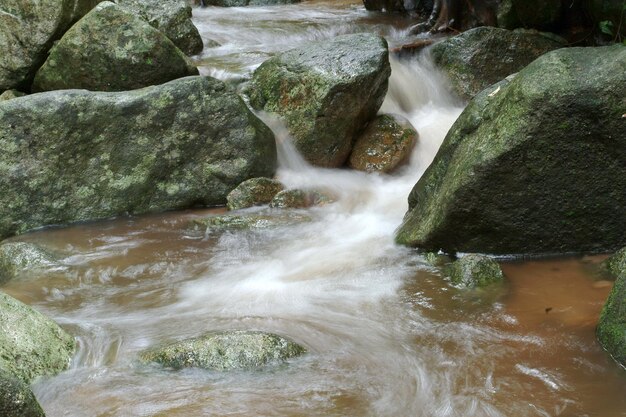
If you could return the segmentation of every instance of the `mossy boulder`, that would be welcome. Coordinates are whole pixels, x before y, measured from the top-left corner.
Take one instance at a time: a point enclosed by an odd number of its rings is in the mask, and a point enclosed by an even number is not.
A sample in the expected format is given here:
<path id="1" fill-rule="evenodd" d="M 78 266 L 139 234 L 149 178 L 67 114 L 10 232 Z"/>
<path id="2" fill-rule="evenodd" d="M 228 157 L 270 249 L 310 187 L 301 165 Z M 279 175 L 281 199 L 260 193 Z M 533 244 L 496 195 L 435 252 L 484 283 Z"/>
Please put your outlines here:
<path id="1" fill-rule="evenodd" d="M 509 80 L 502 81 L 482 92 L 472 100 L 451 128 L 433 162 L 409 195 L 409 210 L 396 236 L 398 243 L 435 251 L 505 254 L 523 254 L 611 251 L 626 246 L 626 182 L 620 179 L 626 178 L 626 120 L 623 116 L 626 96 L 626 46 L 615 45 L 610 47 L 560 49 L 542 56 Z"/>
<path id="2" fill-rule="evenodd" d="M 360 34 L 339 36 L 333 39 L 310 43 L 305 46 L 278 55 L 266 61 L 254 72 L 252 82 L 248 91 L 253 108 L 275 113 L 284 119 L 298 151 L 312 164 L 329 167 L 337 167 L 343 165 L 350 153 L 355 139 L 369 121 L 374 118 L 386 94 L 390 72 L 387 43 L 382 37 L 372 34 Z"/>
<path id="3" fill-rule="evenodd" d="M 618 251 L 606 260 L 605 265 L 610 274 L 616 277 L 620 275 L 626 275 L 626 247 Z"/>
<path id="4" fill-rule="evenodd" d="M 229 210 L 236 210 L 260 205 L 269 204 L 272 199 L 276 194 L 284 189 L 284 185 L 279 181 L 269 178 L 254 178 L 244 181 L 228 194 L 227 199 L 227 206 Z"/>
<path id="5" fill-rule="evenodd" d="M 210 233 L 239 230 L 244 230 L 265 229 L 291 225 L 300 223 L 310 221 L 310 217 L 305 215 L 288 211 L 282 211 L 278 213 L 271 211 L 261 211 L 261 212 L 236 215 L 224 215 L 210 216 L 203 218 L 195 219 L 190 222 L 190 228 L 196 231 L 201 231 L 204 233 Z"/>
<path id="6" fill-rule="evenodd" d="M 370 122 L 363 134 L 356 141 L 349 159 L 349 164 L 351 168 L 367 172 L 380 172 L 389 173 L 408 160 L 418 137 L 418 133 L 407 119 L 397 115 L 384 114 Z"/>
<path id="7" fill-rule="evenodd" d="M 248 177 L 273 176 L 276 166 L 276 148 L 272 131 L 249 111 L 245 103 L 222 82 L 213 78 L 197 76 L 177 80 L 161 85 L 128 92 L 108 93 L 75 90 L 41 93 L 0 103 L 0 200 L 0 237 L 5 237 L 37 227 L 125 215 L 225 204 L 227 194 Z"/>
<path id="8" fill-rule="evenodd" d="M 33 84 L 33 91 L 45 91 L 76 88 L 99 91 L 119 91 L 136 89 L 152 85 L 161 84 L 174 79 L 198 74 L 198 70 L 185 55 L 165 35 L 131 12 L 109 1 L 100 4 L 73 26 L 52 48 L 46 61 L 36 74 Z"/>
<path id="9" fill-rule="evenodd" d="M 468 254 L 455 261 L 445 269 L 450 279 L 453 284 L 467 288 L 477 288 L 484 287 L 493 283 L 502 281 L 504 277 L 501 269 L 497 262 L 490 258 L 482 255 L 474 254 Z"/>
<path id="10" fill-rule="evenodd" d="M 36 399 L 28 384 L 17 378 L 4 370 L 0 369 L 0 415 L 4 417 L 45 417 L 45 414 Z"/>
<path id="11" fill-rule="evenodd" d="M 192 22 L 192 10 L 185 0 L 115 0 L 115 3 L 128 9 L 146 21 L 152 26 L 160 31 L 164 34 L 182 51 L 188 55 L 192 55 L 199 54 L 203 48 L 203 42 L 198 30 Z"/>
<path id="12" fill-rule="evenodd" d="M 68 367 L 75 348 L 74 338 L 68 334 L 53 321 L 39 312 L 0 291 L 0 355 L 0 367 L 24 382 L 29 383 L 39 376 L 54 375 L 64 370 Z"/>
<path id="13" fill-rule="evenodd" d="M 60 38 L 67 29 L 97 4 L 100 0 L 44 0 L 34 1 L 12 0 L 3 0 L 0 7 L 0 91 L 16 88 L 21 90 L 28 91 L 37 70 L 43 63 L 53 42 Z"/>
<path id="14" fill-rule="evenodd" d="M 469 99 L 487 87 L 519 71 L 538 57 L 548 52 L 566 46 L 556 36 L 530 30 L 519 29 L 512 31 L 500 28 L 490 27 L 479 27 L 437 43 L 429 49 L 435 64 L 449 77 L 453 91 L 462 98 Z"/>
<path id="15" fill-rule="evenodd" d="M 617 362 L 626 368 L 626 270 L 622 269 L 616 280 L 614 285 L 605 305 L 604 305 L 596 332 L 598 340 L 604 349 L 608 351 Z"/>
<path id="16" fill-rule="evenodd" d="M 219 331 L 209 333 L 200 337 L 181 341 L 164 347 L 153 349 L 143 352 L 140 356 L 144 362 L 155 362 L 169 368 L 177 369 L 193 367 L 222 371 L 245 369 L 253 369 L 284 361 L 303 354 L 307 351 L 301 346 L 292 341 L 278 335 L 255 331 Z"/>
<path id="17" fill-rule="evenodd" d="M 26 94 L 16 90 L 7 90 L 0 94 L 0 101 L 4 101 L 16 98 L 25 96 Z"/>
<path id="18" fill-rule="evenodd" d="M 33 243 L 21 242 L 8 242 L 0 245 L 0 285 L 26 272 L 32 272 L 35 270 L 40 270 L 60 265 L 58 257 L 48 251 Z"/>
<path id="19" fill-rule="evenodd" d="M 204 0 L 204 4 L 208 6 L 231 7 L 256 6 L 262 6 L 281 5 L 292 4 L 301 2 L 301 0 Z"/>
<path id="20" fill-rule="evenodd" d="M 270 207 L 275 208 L 305 208 L 328 204 L 334 201 L 334 198 L 329 194 L 316 190 L 290 189 L 288 190 L 284 190 L 276 194 L 270 203 Z"/>

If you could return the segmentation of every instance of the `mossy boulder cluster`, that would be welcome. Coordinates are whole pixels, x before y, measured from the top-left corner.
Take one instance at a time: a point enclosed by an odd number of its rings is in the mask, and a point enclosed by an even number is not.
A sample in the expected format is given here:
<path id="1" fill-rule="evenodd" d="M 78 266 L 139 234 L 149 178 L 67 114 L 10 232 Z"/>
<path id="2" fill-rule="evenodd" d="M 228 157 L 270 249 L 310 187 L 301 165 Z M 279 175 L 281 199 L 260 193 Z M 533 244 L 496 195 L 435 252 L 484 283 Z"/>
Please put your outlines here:
<path id="1" fill-rule="evenodd" d="M 601 313 L 600 320 L 597 329 L 597 336 L 600 343 L 612 356 L 617 362 L 626 368 L 626 248 L 623 248 L 611 257 L 607 262 L 608 269 L 617 278 L 607 301 Z"/>
<path id="2" fill-rule="evenodd" d="M 449 38 L 434 45 L 430 48 L 430 53 L 435 63 L 449 78 L 453 90 L 456 94 L 465 99 L 471 98 L 487 87 L 519 71 L 540 56 L 548 52 L 565 46 L 564 41 L 552 34 L 520 29 L 512 31 L 493 27 L 479 27 Z"/>
<path id="3" fill-rule="evenodd" d="M 380 36 L 362 33 L 353 35 L 346 35 L 319 42 L 313 42 L 303 47 L 282 53 L 266 61 L 254 72 L 252 82 L 248 90 L 251 104 L 254 108 L 277 114 L 283 118 L 298 150 L 306 160 L 315 165 L 330 167 L 338 167 L 344 164 L 349 157 L 355 138 L 375 116 L 382 103 L 387 91 L 390 68 L 386 41 Z"/>
<path id="4" fill-rule="evenodd" d="M 255 331 L 220 331 L 206 334 L 200 337 L 181 341 L 166 346 L 145 351 L 140 356 L 144 362 L 155 362 L 169 368 L 177 369 L 194 367 L 218 371 L 245 369 L 254 369 L 274 363 L 278 363 L 303 354 L 307 351 L 301 346 L 290 340 L 275 334 Z"/>
<path id="5" fill-rule="evenodd" d="M 517 76 L 489 87 L 472 100 L 448 133 L 432 164 L 418 182 L 409 196 L 409 210 L 397 234 L 397 242 L 433 251 L 491 253 L 495 254 L 591 252 L 611 251 L 626 245 L 626 217 L 615 213 L 626 213 L 626 183 L 620 179 L 626 178 L 626 135 L 623 100 L 626 95 L 626 46 L 616 45 L 611 47 L 559 49 L 544 55 L 519 72 Z"/>
<path id="6" fill-rule="evenodd" d="M 223 205 L 230 190 L 248 178 L 273 175 L 276 165 L 276 150 L 273 134 L 223 82 L 207 77 L 188 77 L 157 86 L 126 92 L 106 93 L 71 90 L 37 94 L 0 103 L 0 145 L 4 150 L 0 157 L 0 236 L 5 237 L 37 227 L 135 213 L 156 212 L 198 206 Z"/>

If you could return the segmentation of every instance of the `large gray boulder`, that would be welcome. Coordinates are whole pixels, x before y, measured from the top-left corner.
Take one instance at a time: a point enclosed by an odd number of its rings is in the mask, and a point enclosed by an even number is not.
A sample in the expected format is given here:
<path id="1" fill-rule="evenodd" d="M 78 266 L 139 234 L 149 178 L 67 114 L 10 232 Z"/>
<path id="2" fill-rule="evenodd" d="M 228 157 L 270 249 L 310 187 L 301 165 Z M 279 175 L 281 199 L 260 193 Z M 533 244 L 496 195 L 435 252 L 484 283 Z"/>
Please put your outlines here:
<path id="1" fill-rule="evenodd" d="M 626 126 L 624 115 L 626 90 L 626 46 L 617 45 L 611 47 L 589 48 L 566 48 L 548 53 L 532 63 L 511 80 L 505 80 L 482 92 L 472 100 L 448 133 L 433 162 L 411 192 L 409 199 L 409 210 L 397 234 L 397 242 L 430 250 L 507 254 L 526 253 L 593 252 L 611 251 L 626 245 Z"/>
<path id="2" fill-rule="evenodd" d="M 0 237 L 5 237 L 37 227 L 127 214 L 154 212 L 200 206 L 225 205 L 227 194 L 246 178 L 273 175 L 276 167 L 276 150 L 272 131 L 250 112 L 242 100 L 221 81 L 208 77 L 189 77 L 161 85 L 128 92 L 113 93 L 91 92 L 80 90 L 58 91 L 32 95 L 0 103 L 0 206 Z"/>
<path id="3" fill-rule="evenodd" d="M 102 2 L 69 30 L 51 50 L 47 60 L 37 73 L 33 85 L 33 91 L 45 91 L 77 88 L 100 91 L 119 91 L 135 89 L 166 82 L 178 78 L 198 74 L 198 70 L 184 54 L 165 35 L 131 12 L 110 2 Z"/>
<path id="4" fill-rule="evenodd" d="M 617 278 L 610 294 L 602 310 L 596 333 L 599 341 L 603 348 L 607 350 L 617 362 L 626 368 L 626 263 L 624 259 L 626 256 L 626 247 L 613 257 L 614 262 L 612 266 L 611 272 L 615 274 Z"/>
<path id="5" fill-rule="evenodd" d="M 19 379 L 2 369 L 0 369 L 0 416 L 7 417 L 44 417 L 45 415 L 28 384 Z"/>
<path id="6" fill-rule="evenodd" d="M 519 29 L 512 31 L 499 28 L 485 26 L 469 30 L 461 34 L 442 41 L 432 46 L 430 52 L 435 63 L 448 77 L 455 93 L 464 99 L 469 99 L 485 88 L 520 70 L 540 56 L 550 51 L 565 46 L 555 35 L 550 35 L 536 31 Z"/>
<path id="7" fill-rule="evenodd" d="M 255 331 L 221 331 L 212 332 L 197 338 L 180 341 L 167 346 L 149 350 L 141 353 L 141 359 L 146 362 L 155 362 L 174 369 L 193 367 L 222 371 L 240 369 L 254 369 L 304 354 L 306 350 L 301 346 L 290 340 L 274 334 Z"/>
<path id="8" fill-rule="evenodd" d="M 4 293 L 0 292 L 0 343 L 0 368 L 5 370 L 25 383 L 31 383 L 37 376 L 54 375 L 64 370 L 68 367 L 75 348 L 74 338 L 61 329 L 55 322 L 28 306 L 9 296 Z"/>
<path id="9" fill-rule="evenodd" d="M 12 0 L 2 0 L 0 7 L 0 91 L 16 88 L 27 91 L 37 70 L 45 61 L 48 51 L 55 40 L 59 39 L 68 28 L 97 4 L 101 0 L 44 0 L 34 1 Z"/>
<path id="10" fill-rule="evenodd" d="M 249 90 L 251 103 L 254 108 L 276 113 L 283 118 L 298 150 L 309 162 L 319 166 L 336 167 L 343 165 L 350 154 L 355 137 L 376 114 L 386 94 L 390 72 L 387 44 L 381 36 L 363 33 L 336 37 L 334 39 L 311 43 L 306 46 L 280 54 L 263 63 L 254 73 L 252 83 Z"/>
<path id="11" fill-rule="evenodd" d="M 182 51 L 188 55 L 192 55 L 199 54 L 203 48 L 203 42 L 198 30 L 193 23 L 191 19 L 192 15 L 192 10 L 185 0 L 114 0 L 117 4 L 128 9 L 146 21 L 152 26 L 160 31 L 164 34 Z"/>

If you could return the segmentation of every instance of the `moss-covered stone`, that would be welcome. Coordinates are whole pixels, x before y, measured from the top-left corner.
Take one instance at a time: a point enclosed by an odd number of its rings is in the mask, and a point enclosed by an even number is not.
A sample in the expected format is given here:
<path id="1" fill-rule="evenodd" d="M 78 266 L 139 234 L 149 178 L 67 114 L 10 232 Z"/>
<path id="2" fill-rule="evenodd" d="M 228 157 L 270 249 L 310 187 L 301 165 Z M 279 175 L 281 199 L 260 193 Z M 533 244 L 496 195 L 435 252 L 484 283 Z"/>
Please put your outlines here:
<path id="1" fill-rule="evenodd" d="M 407 119 L 397 115 L 380 115 L 369 124 L 361 136 L 357 139 L 349 159 L 349 166 L 354 169 L 369 172 L 380 172 L 389 173 L 408 160 L 418 137 L 418 133 Z"/>
<path id="2" fill-rule="evenodd" d="M 252 107 L 275 113 L 283 118 L 298 150 L 310 162 L 318 166 L 337 167 L 343 165 L 350 153 L 354 139 L 370 120 L 374 118 L 386 94 L 390 72 L 387 44 L 381 36 L 365 33 L 342 36 L 319 42 L 313 42 L 303 47 L 280 54 L 263 63 L 254 73 L 249 91 Z"/>
<path id="3" fill-rule="evenodd" d="M 262 6 L 281 5 L 292 4 L 301 2 L 301 0 L 204 0 L 204 4 L 207 5 L 223 7 L 232 7 L 255 6 Z"/>
<path id="4" fill-rule="evenodd" d="M 502 28 L 486 27 L 479 27 L 447 39 L 434 45 L 429 49 L 436 65 L 443 70 L 450 80 L 454 92 L 463 98 L 469 99 L 487 87 L 522 69 L 538 57 L 552 50 L 566 46 L 553 35 L 522 29 L 511 31 Z"/>
<path id="5" fill-rule="evenodd" d="M 181 51 L 188 55 L 192 55 L 199 54 L 203 48 L 203 42 L 198 30 L 192 22 L 192 10 L 185 0 L 115 0 L 116 3 L 130 10 L 167 36 Z"/>
<path id="6" fill-rule="evenodd" d="M 24 242 L 8 242 L 0 245 L 0 285 L 16 277 L 25 272 L 44 269 L 59 265 L 57 257 L 51 253 L 35 244 Z"/>
<path id="7" fill-rule="evenodd" d="M 528 253 L 605 252 L 626 246 L 626 181 L 626 131 L 624 112 L 626 90 L 626 46 L 617 46 L 596 48 L 564 48 L 544 55 L 521 71 L 511 80 L 505 80 L 482 92 L 472 100 L 450 130 L 432 164 L 417 183 L 409 197 L 409 210 L 397 234 L 397 242 L 430 250 L 507 254 Z"/>
<path id="8" fill-rule="evenodd" d="M 2 369 L 0 369 L 0 416 L 7 417 L 45 417 L 45 414 L 36 399 L 28 384 L 25 383 Z"/>
<path id="9" fill-rule="evenodd" d="M 605 305 L 602 311 L 596 333 L 599 341 L 603 348 L 607 350 L 617 362 L 626 368 L 626 271 L 622 270 L 619 274 Z"/>
<path id="10" fill-rule="evenodd" d="M 253 369 L 284 361 L 290 358 L 304 354 L 306 350 L 301 346 L 283 337 L 269 333 L 253 331 L 221 331 L 213 332 L 197 338 L 181 341 L 167 346 L 146 351 L 139 355 L 144 362 L 155 362 L 174 369 L 193 367 L 222 371 L 241 369 Z"/>
<path id="11" fill-rule="evenodd" d="M 499 265 L 494 260 L 482 255 L 472 254 L 467 254 L 454 262 L 447 267 L 446 271 L 450 279 L 453 284 L 468 288 L 477 288 L 484 287 L 490 284 L 501 281 L 504 277 Z"/>
<path id="12" fill-rule="evenodd" d="M 104 218 L 131 213 L 135 214 L 225 204 L 227 194 L 245 179 L 273 175 L 276 167 L 276 149 L 272 131 L 250 112 L 243 101 L 221 81 L 208 77 L 189 77 L 158 86 L 122 93 L 102 93 L 77 90 L 42 93 L 0 103 L 0 206 L 0 237 L 5 237 L 41 226 Z"/>
<path id="13" fill-rule="evenodd" d="M 314 206 L 329 204 L 334 201 L 333 197 L 327 193 L 321 191 L 315 190 L 290 189 L 288 190 L 284 190 L 276 194 L 270 203 L 270 207 L 275 208 L 306 208 Z"/>
<path id="14" fill-rule="evenodd" d="M 198 70 L 185 55 L 165 35 L 131 12 L 113 3 L 107 1 L 101 3 L 71 28 L 52 48 L 46 61 L 37 73 L 33 85 L 33 91 L 45 91 L 76 88 L 100 91 L 119 91 L 135 89 L 163 83 L 178 78 L 198 74 Z"/>
<path id="15" fill-rule="evenodd" d="M 276 194 L 284 189 L 284 185 L 279 181 L 273 179 L 260 177 L 262 178 L 253 178 L 245 181 L 240 184 L 232 191 L 227 195 L 227 206 L 229 210 L 236 210 L 259 205 L 269 204 L 272 199 Z"/>
<path id="16" fill-rule="evenodd" d="M 618 251 L 606 260 L 605 265 L 610 274 L 616 277 L 620 275 L 626 275 L 626 247 Z"/>
<path id="17" fill-rule="evenodd" d="M 50 319 L 28 306 L 9 296 L 4 293 L 0 292 L 0 343 L 0 368 L 4 369 L 24 382 L 29 383 L 39 376 L 56 374 L 66 369 L 75 350 L 75 340 Z"/>
<path id="18" fill-rule="evenodd" d="M 25 96 L 26 94 L 16 90 L 7 90 L 0 94 L 0 101 L 4 101 L 16 98 Z"/>
<path id="19" fill-rule="evenodd" d="M 262 212 L 237 215 L 223 215 L 211 216 L 199 219 L 195 219 L 190 222 L 190 228 L 194 230 L 206 233 L 222 232 L 228 230 L 243 230 L 272 228 L 291 225 L 309 221 L 312 219 L 309 216 L 302 214 L 287 211 L 283 212 L 262 211 Z"/>
<path id="20" fill-rule="evenodd" d="M 44 0 L 34 1 L 12 0 L 2 0 L 0 7 L 0 91 L 16 88 L 25 91 L 29 91 L 30 85 L 37 70 L 43 63 L 47 57 L 47 53 L 55 40 L 59 39 L 68 28 L 97 4 L 101 0 Z"/>

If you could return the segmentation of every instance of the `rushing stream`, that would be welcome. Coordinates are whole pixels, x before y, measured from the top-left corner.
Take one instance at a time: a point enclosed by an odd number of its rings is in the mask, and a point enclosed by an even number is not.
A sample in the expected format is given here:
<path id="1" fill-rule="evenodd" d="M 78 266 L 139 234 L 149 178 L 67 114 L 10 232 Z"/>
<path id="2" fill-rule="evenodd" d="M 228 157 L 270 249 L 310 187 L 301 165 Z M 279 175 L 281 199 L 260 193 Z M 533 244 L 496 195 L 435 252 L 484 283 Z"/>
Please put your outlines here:
<path id="1" fill-rule="evenodd" d="M 224 210 L 205 210 L 118 219 L 32 233 L 18 238 L 67 254 L 66 267 L 41 276 L 9 282 L 2 290 L 50 315 L 79 339 L 79 350 L 69 370 L 54 378 L 39 380 L 33 388 L 48 416 L 478 416 L 626 416 L 626 375 L 594 341 L 594 326 L 610 286 L 595 274 L 598 258 L 504 263 L 507 284 L 490 290 L 463 292 L 453 287 L 414 251 L 394 245 L 392 236 L 407 208 L 407 195 L 430 161 L 463 106 L 447 93 L 443 81 L 423 59 L 406 61 L 392 61 L 393 75 L 382 111 L 401 114 L 410 119 L 421 135 L 409 165 L 393 176 L 372 175 L 344 170 L 326 170 L 309 166 L 293 151 L 281 123 L 260 114 L 276 132 L 280 157 L 279 179 L 290 187 L 322 187 L 338 197 L 336 203 L 305 210 L 311 221 L 280 228 L 199 235 L 187 229 L 188 220 Z M 385 35 L 393 45 L 407 40 L 407 22 L 393 17 L 373 18 L 355 1 L 320 1 L 268 8 L 194 9 L 194 17 L 203 37 L 221 43 L 198 57 L 202 72 L 224 79 L 244 78 L 272 53 L 335 35 L 369 30 Z M 268 331 L 289 337 L 307 348 L 309 354 L 263 371 L 222 373 L 199 370 L 170 371 L 138 364 L 138 352 L 156 344 L 191 337 L 216 329 L 251 329 Z"/>

